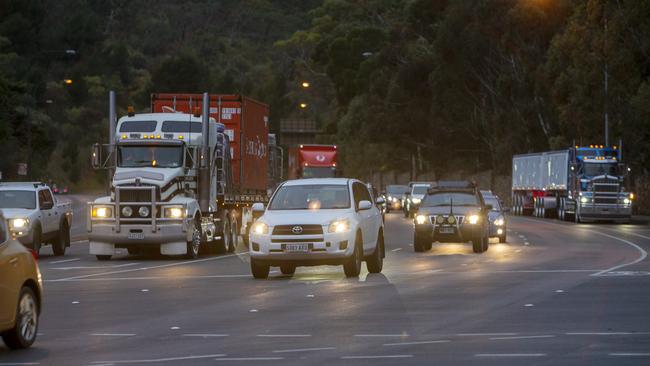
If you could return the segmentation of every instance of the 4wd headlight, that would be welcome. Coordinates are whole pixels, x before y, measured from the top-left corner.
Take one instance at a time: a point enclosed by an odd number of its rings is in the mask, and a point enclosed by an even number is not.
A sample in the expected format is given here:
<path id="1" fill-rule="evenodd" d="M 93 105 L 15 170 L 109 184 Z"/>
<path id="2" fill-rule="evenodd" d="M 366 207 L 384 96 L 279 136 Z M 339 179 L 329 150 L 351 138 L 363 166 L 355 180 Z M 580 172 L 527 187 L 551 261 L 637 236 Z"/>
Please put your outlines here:
<path id="1" fill-rule="evenodd" d="M 473 225 L 478 223 L 479 221 L 479 216 L 477 215 L 469 215 L 467 219 L 467 221 L 468 223 Z"/>
<path id="2" fill-rule="evenodd" d="M 338 220 L 331 222 L 329 225 L 328 232 L 333 233 L 339 233 L 346 232 L 350 230 L 350 224 L 348 220 Z"/>
<path id="3" fill-rule="evenodd" d="M 445 220 L 444 216 L 440 215 L 439 214 L 436 218 L 436 223 L 440 225 L 442 225 L 443 224 Z"/>
<path id="4" fill-rule="evenodd" d="M 420 204 L 421 200 L 420 198 L 413 198 L 412 201 L 412 203 L 416 204 Z"/>
<path id="5" fill-rule="evenodd" d="M 174 206 L 172 207 L 166 207 L 164 210 L 164 216 L 165 218 L 176 219 L 180 219 L 184 217 L 185 217 L 185 210 L 183 207 L 179 206 L 179 207 Z"/>
<path id="6" fill-rule="evenodd" d="M 91 214 L 92 218 L 98 218 L 100 219 L 111 218 L 113 214 L 112 212 L 112 208 L 108 207 L 100 206 L 95 206 L 97 207 L 93 207 Z"/>
<path id="7" fill-rule="evenodd" d="M 505 223 L 505 221 L 503 217 L 501 216 L 499 216 L 494 222 L 495 225 L 498 226 L 503 226 Z"/>
<path id="8" fill-rule="evenodd" d="M 421 225 L 426 223 L 427 219 L 427 216 L 423 215 L 417 215 L 415 219 L 416 224 L 417 224 Z"/>
<path id="9" fill-rule="evenodd" d="M 252 230 L 255 234 L 264 235 L 264 234 L 268 234 L 268 225 L 262 222 L 258 222 L 254 224 Z"/>
<path id="10" fill-rule="evenodd" d="M 26 229 L 29 225 L 29 219 L 25 218 L 16 218 L 9 221 L 10 227 L 12 229 L 17 230 L 21 230 Z"/>

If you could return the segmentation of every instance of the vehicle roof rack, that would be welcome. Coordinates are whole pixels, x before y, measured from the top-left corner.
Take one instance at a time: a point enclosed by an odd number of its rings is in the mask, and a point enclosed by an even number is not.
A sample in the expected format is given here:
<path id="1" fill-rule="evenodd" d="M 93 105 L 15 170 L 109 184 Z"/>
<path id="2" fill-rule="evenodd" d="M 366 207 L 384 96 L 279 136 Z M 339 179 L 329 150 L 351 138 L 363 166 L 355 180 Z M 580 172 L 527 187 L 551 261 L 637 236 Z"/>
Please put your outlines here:
<path id="1" fill-rule="evenodd" d="M 0 182 L 0 186 L 24 186 L 31 185 L 35 188 L 37 188 L 40 186 L 48 186 L 44 183 L 39 181 L 35 181 L 33 182 Z"/>

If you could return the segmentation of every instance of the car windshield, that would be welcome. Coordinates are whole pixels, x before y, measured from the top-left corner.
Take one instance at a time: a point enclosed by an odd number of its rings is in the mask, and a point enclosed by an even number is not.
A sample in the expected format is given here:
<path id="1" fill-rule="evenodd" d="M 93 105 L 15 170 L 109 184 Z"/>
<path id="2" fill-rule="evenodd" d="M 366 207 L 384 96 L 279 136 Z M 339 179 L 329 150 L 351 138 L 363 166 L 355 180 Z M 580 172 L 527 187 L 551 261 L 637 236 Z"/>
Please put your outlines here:
<path id="1" fill-rule="evenodd" d="M 408 186 L 396 185 L 389 185 L 391 186 L 387 186 L 386 191 L 389 195 L 401 195 L 408 191 Z"/>
<path id="2" fill-rule="evenodd" d="M 275 194 L 269 206 L 269 210 L 294 210 L 317 209 L 341 209 L 350 208 L 349 190 L 347 185 L 292 185 L 290 186 L 282 186 Z"/>
<path id="3" fill-rule="evenodd" d="M 602 175 L 618 175 L 618 168 L 617 164 L 613 163 L 584 163 L 583 172 L 585 175 L 590 177 Z"/>
<path id="4" fill-rule="evenodd" d="M 500 204 L 497 198 L 495 197 L 484 197 L 485 204 L 490 205 L 492 205 L 492 211 L 500 211 Z"/>
<path id="5" fill-rule="evenodd" d="M 150 167 L 173 168 L 182 166 L 183 160 L 183 148 L 179 145 L 170 146 L 150 145 L 136 146 L 130 145 L 128 146 L 120 146 L 118 158 L 120 167 Z"/>
<path id="6" fill-rule="evenodd" d="M 430 187 L 428 186 L 413 186 L 412 194 L 417 195 L 424 195 Z"/>
<path id="7" fill-rule="evenodd" d="M 35 192 L 31 191 L 23 190 L 5 190 L 0 192 L 0 208 L 12 208 L 35 209 L 36 207 L 36 196 Z"/>
<path id="8" fill-rule="evenodd" d="M 425 196 L 424 200 L 422 203 L 422 207 L 450 206 L 453 203 L 454 206 L 477 206 L 478 204 L 477 199 L 475 195 L 469 193 L 457 192 L 440 192 Z"/>
<path id="9" fill-rule="evenodd" d="M 303 170 L 303 178 L 331 178 L 335 177 L 336 168 L 332 167 L 304 167 Z"/>

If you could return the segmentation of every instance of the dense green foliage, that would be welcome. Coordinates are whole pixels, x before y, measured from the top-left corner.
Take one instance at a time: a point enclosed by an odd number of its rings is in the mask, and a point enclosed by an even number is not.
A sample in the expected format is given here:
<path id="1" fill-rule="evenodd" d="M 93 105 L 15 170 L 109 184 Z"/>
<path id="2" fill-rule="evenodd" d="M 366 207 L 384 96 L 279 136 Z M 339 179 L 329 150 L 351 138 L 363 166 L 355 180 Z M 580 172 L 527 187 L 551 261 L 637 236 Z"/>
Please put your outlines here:
<path id="1" fill-rule="evenodd" d="M 454 172 L 490 169 L 508 175 L 511 154 L 566 147 L 573 143 L 604 143 L 604 111 L 609 111 L 611 144 L 623 138 L 627 162 L 643 169 L 650 166 L 650 0 L 320 0 L 173 1 L 121 0 L 6 0 L 0 3 L 0 171 L 6 176 L 15 176 L 17 162 L 28 162 L 30 176 L 75 182 L 88 175 L 87 149 L 93 141 L 106 141 L 107 90 L 117 90 L 120 109 L 131 103 L 139 110 L 148 110 L 150 92 L 210 92 L 247 94 L 271 104 L 271 126 L 276 129 L 281 118 L 314 118 L 321 122 L 327 135 L 322 139 L 340 143 L 346 174 L 363 177 L 374 171 L 409 170 L 413 162 L 419 170 L 434 171 L 439 177 Z M 312 83 L 307 90 L 298 86 L 303 79 Z M 605 71 L 608 75 L 608 91 L 605 95 Z M 297 108 L 303 101 L 308 108 Z"/>

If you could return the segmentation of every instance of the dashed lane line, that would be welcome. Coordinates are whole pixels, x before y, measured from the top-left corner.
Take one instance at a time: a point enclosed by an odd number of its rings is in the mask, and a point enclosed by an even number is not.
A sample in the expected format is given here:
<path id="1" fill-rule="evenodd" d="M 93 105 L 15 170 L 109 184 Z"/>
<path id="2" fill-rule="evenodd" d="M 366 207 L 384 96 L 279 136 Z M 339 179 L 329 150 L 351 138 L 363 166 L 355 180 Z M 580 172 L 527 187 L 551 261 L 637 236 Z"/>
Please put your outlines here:
<path id="1" fill-rule="evenodd" d="M 391 343 L 383 344 L 383 346 L 391 347 L 392 346 L 403 346 L 416 345 L 435 344 L 444 343 L 448 343 L 451 341 L 449 340 L 433 340 L 431 341 L 419 341 L 411 342 Z"/>
<path id="2" fill-rule="evenodd" d="M 365 359 L 392 359 L 407 358 L 411 358 L 414 356 L 412 355 L 365 355 L 361 356 L 343 356 L 340 358 L 344 360 Z"/>
<path id="3" fill-rule="evenodd" d="M 313 335 L 309 334 L 259 334 L 255 336 L 258 337 L 277 338 L 301 338 L 310 337 Z"/>
<path id="4" fill-rule="evenodd" d="M 203 338 L 218 337 L 229 337 L 229 334 L 183 334 L 180 336 L 185 337 L 199 337 Z"/>
<path id="5" fill-rule="evenodd" d="M 227 356 L 224 354 L 211 354 L 209 355 L 198 355 L 186 356 L 174 357 L 151 359 L 145 359 L 125 360 L 103 361 L 94 361 L 90 363 L 94 364 L 125 364 L 148 363 L 154 363 L 169 362 L 189 360 L 211 358 Z"/>
<path id="6" fill-rule="evenodd" d="M 69 262 L 78 261 L 81 259 L 79 258 L 73 258 L 69 259 L 61 260 L 49 262 L 45 262 L 43 263 L 52 264 L 60 264 Z"/>
<path id="7" fill-rule="evenodd" d="M 549 338 L 553 338 L 556 336 L 554 335 L 539 335 L 535 336 L 522 336 L 502 337 L 494 337 L 488 338 L 491 340 L 511 340 L 532 339 Z"/>
<path id="8" fill-rule="evenodd" d="M 515 336 L 519 334 L 517 333 L 458 333 L 460 334 L 456 334 L 456 336 L 465 337 L 487 336 Z"/>
<path id="9" fill-rule="evenodd" d="M 354 337 L 409 337 L 409 335 L 404 333 L 402 334 L 355 334 Z"/>
<path id="10" fill-rule="evenodd" d="M 546 356 L 546 353 L 498 353 L 493 354 L 489 353 L 483 353 L 481 354 L 475 354 L 475 357 L 542 357 Z"/>
<path id="11" fill-rule="evenodd" d="M 295 349 L 275 350 L 271 352 L 274 353 L 293 353 L 306 352 L 319 351 L 330 350 L 334 350 L 337 348 L 335 347 L 320 347 L 318 348 L 309 348 Z"/>
<path id="12" fill-rule="evenodd" d="M 215 358 L 214 361 L 247 361 L 245 362 L 252 361 L 273 361 L 284 360 L 284 357 L 233 357 L 229 358 L 223 357 L 225 358 Z"/>
<path id="13" fill-rule="evenodd" d="M 120 268 L 138 265 L 141 263 L 127 263 L 125 264 L 116 265 L 98 266 L 87 266 L 65 267 L 52 267 L 49 269 L 60 270 L 70 270 L 91 269 L 99 269 L 116 268 Z"/>
<path id="14" fill-rule="evenodd" d="M 394 249 L 390 250 L 393 252 L 395 252 L 400 251 L 404 248 L 396 248 Z"/>
<path id="15" fill-rule="evenodd" d="M 110 337 L 131 337 L 136 336 L 136 334 L 130 333 L 92 333 L 91 336 Z"/>
<path id="16" fill-rule="evenodd" d="M 626 357 L 650 357 L 650 353 L 637 353 L 623 352 L 620 352 L 616 353 L 609 353 L 609 356 Z"/>

